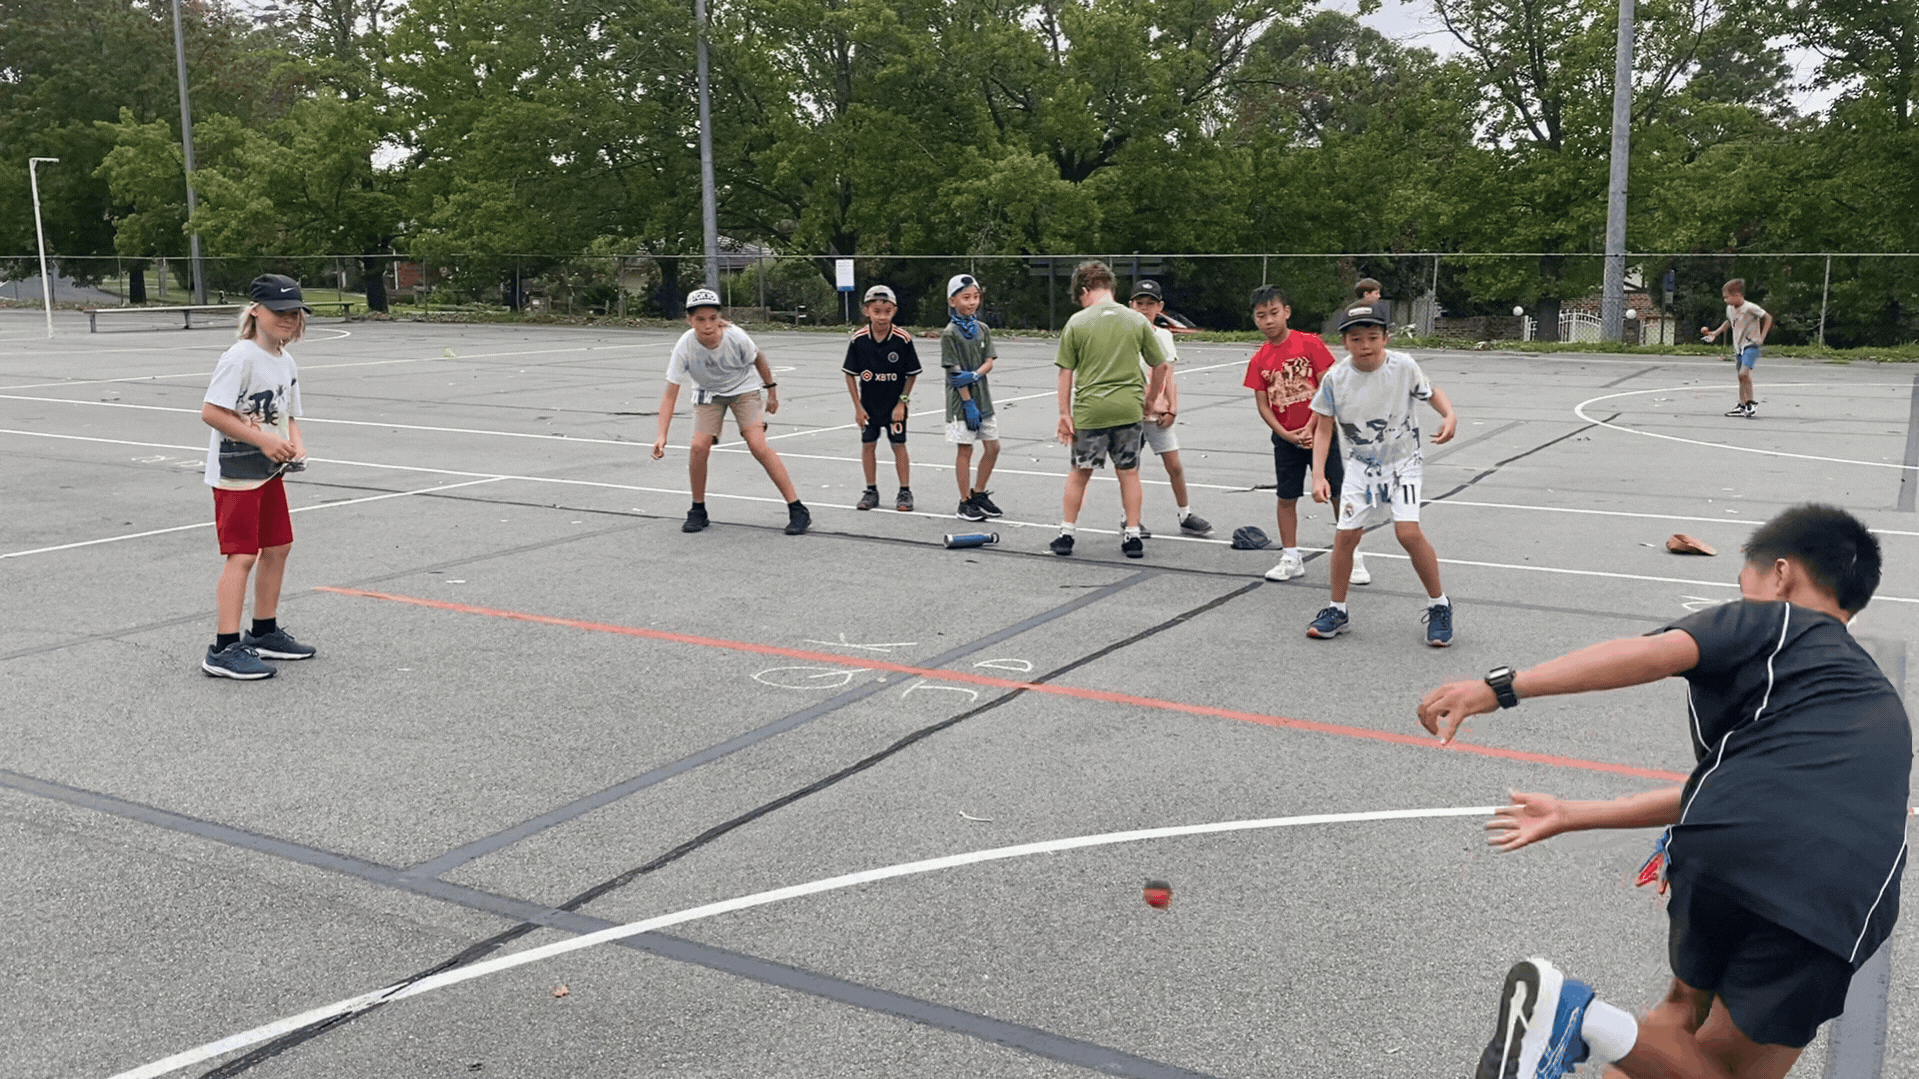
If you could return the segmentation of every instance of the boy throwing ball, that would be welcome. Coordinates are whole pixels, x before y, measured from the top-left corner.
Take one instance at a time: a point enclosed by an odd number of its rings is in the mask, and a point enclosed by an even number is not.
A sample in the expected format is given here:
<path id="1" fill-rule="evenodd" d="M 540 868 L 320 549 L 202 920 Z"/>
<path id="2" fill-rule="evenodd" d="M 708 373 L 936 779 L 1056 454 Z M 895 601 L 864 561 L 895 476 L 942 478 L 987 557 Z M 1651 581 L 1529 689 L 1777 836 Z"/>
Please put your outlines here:
<path id="1" fill-rule="evenodd" d="M 1730 417 L 1756 418 L 1752 373 L 1759 359 L 1761 347 L 1773 324 L 1773 317 L 1757 304 L 1746 300 L 1744 279 L 1732 279 L 1723 286 L 1722 297 L 1726 304 L 1726 320 L 1717 328 L 1702 327 L 1702 338 L 1709 342 L 1714 342 L 1719 334 L 1730 329 L 1739 389 L 1739 403 L 1725 414 Z"/>

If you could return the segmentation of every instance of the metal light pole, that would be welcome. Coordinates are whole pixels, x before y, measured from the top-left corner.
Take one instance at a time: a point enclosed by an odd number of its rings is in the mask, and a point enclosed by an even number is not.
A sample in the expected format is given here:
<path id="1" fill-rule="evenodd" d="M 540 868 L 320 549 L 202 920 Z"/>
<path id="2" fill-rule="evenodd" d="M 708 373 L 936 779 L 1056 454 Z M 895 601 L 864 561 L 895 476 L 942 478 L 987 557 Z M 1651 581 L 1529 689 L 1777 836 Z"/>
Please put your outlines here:
<path id="1" fill-rule="evenodd" d="M 30 179 L 39 252 L 39 264 L 43 287 L 43 301 L 45 308 L 47 335 L 51 339 L 54 335 L 51 313 L 51 283 L 48 273 L 45 242 L 37 184 L 37 163 L 57 163 L 60 159 L 45 157 L 29 157 Z"/>
<path id="2" fill-rule="evenodd" d="M 700 154 L 705 282 L 707 288 L 717 290 L 719 285 L 719 262 L 716 197 L 713 162 L 707 33 L 707 17 L 705 0 L 693 0 L 696 19 L 698 103 L 700 135 Z"/>
<path id="3" fill-rule="evenodd" d="M 197 196 L 191 180 L 191 174 L 196 168 L 193 142 L 187 71 L 182 30 L 181 0 L 173 0 L 172 13 L 176 52 L 176 59 L 186 180 L 187 206 L 190 220 L 197 206 Z M 190 258 L 193 280 L 194 303 L 204 305 L 208 301 L 200 238 L 197 232 L 190 233 Z"/>
<path id="4" fill-rule="evenodd" d="M 1608 200 L 1603 287 L 1601 302 L 1601 337 L 1607 341 L 1623 340 L 1625 313 L 1625 258 L 1627 191 L 1630 151 L 1629 142 L 1634 16 L 1634 0 L 1619 0 Z"/>

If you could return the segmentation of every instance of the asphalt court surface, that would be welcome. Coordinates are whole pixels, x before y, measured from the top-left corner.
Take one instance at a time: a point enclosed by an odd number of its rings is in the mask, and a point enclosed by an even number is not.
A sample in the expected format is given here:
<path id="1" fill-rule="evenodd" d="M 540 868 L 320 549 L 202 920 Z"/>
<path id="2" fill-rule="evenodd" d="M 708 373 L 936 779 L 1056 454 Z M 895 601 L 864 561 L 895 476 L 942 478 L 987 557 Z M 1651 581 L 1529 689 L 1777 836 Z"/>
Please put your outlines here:
<path id="1" fill-rule="evenodd" d="M 918 513 L 852 510 L 863 483 L 835 334 L 759 333 L 783 392 L 769 432 L 815 517 L 811 535 L 787 538 L 780 499 L 729 427 L 711 470 L 708 532 L 682 535 L 690 415 L 677 416 L 666 460 L 648 459 L 670 331 L 316 321 L 298 357 L 311 468 L 288 484 L 297 533 L 280 619 L 321 654 L 260 684 L 201 675 L 217 573 L 198 403 L 227 334 L 217 330 L 85 333 L 81 317 L 0 314 L 0 564 L 7 616 L 0 620 L 0 867 L 5 1075 L 112 1075 L 458 963 L 544 957 L 182 1062 L 167 1075 L 1464 1075 L 1488 1037 L 1497 982 L 1512 959 L 1543 953 L 1623 1006 L 1652 1004 L 1667 979 L 1661 904 L 1626 883 L 1649 849 L 1647 834 L 1576 835 L 1503 857 L 1484 848 L 1478 814 L 1303 822 L 1296 817 L 1492 806 L 1511 788 L 1597 798 L 1653 787 L 1690 767 L 1679 684 L 1528 704 L 1472 724 L 1462 753 L 1414 739 L 1413 704 L 1431 685 L 1648 629 L 1736 594 L 1737 547 L 1752 527 L 1783 506 L 1815 498 L 1844 505 L 1882 531 L 1887 575 L 1856 631 L 1901 671 L 1919 614 L 1913 372 L 1901 366 L 1763 361 L 1758 421 L 1731 420 L 1732 366 L 1705 358 L 1420 354 L 1461 415 L 1455 442 L 1427 449 L 1425 522 L 1458 614 L 1454 648 L 1423 646 L 1423 592 L 1387 530 L 1364 541 L 1375 583 L 1352 590 L 1353 633 L 1322 643 L 1302 632 L 1327 595 L 1323 558 L 1299 582 L 1261 583 L 1276 554 L 1229 549 L 1239 525 L 1274 531 L 1270 445 L 1240 381 L 1252 344 L 1182 347 L 1180 452 L 1211 539 L 1179 537 L 1161 466 L 1145 461 L 1147 557 L 1120 558 L 1115 484 L 1094 482 L 1074 558 L 1050 556 L 1067 456 L 1054 440 L 1052 341 L 1005 337 L 992 381 L 1004 436 L 992 524 L 964 523 L 930 378 L 909 428 Z M 727 909 L 592 948 L 533 953 L 597 931 L 867 870 L 1045 841 L 1252 819 L 1270 826 L 1034 850 Z M 1912 931 L 1893 941 L 1885 1075 L 1919 1071 Z M 1679 530 L 1719 546 L 1720 558 L 1671 556 L 1660 545 Z M 1301 501 L 1303 544 L 1330 542 L 1328 509 Z M 944 550 L 944 532 L 999 531 L 997 548 Z M 1140 901 L 1147 877 L 1174 884 L 1166 912 Z M 1793 1074 L 1825 1072 L 1824 1035 Z"/>

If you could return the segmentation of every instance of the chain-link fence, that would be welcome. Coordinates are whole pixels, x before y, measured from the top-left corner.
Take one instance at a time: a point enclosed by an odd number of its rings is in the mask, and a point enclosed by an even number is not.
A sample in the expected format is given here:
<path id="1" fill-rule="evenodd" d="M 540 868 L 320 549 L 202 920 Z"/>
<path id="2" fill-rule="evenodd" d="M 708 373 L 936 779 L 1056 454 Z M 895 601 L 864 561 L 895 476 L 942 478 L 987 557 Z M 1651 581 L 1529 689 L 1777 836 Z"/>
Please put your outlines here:
<path id="1" fill-rule="evenodd" d="M 1008 329 L 1058 329 L 1077 308 L 1069 291 L 1072 269 L 1087 258 L 1102 258 L 1117 272 L 1123 293 L 1139 278 L 1161 283 L 1172 315 L 1202 329 L 1251 331 L 1250 294 L 1260 284 L 1277 284 L 1289 294 L 1296 328 L 1325 327 L 1352 297 L 1359 278 L 1378 279 L 1400 331 L 1463 341 L 1599 341 L 1600 255 L 1502 253 L 985 256 L 852 256 L 853 293 L 837 290 L 839 256 L 796 256 L 749 249 L 722 253 L 720 292 L 738 320 L 752 323 L 841 324 L 858 319 L 858 296 L 872 284 L 888 284 L 899 297 L 902 324 L 935 325 L 945 321 L 945 283 L 953 273 L 971 273 L 984 284 L 984 318 Z M 239 302 L 252 278 L 271 271 L 300 279 L 310 300 L 340 302 L 403 314 L 465 311 L 677 319 L 685 292 L 703 283 L 704 263 L 699 255 L 390 255 L 205 257 L 208 302 Z M 1846 347 L 1899 345 L 1919 340 L 1919 257 L 1903 254 L 1800 253 L 1796 254 L 1637 254 L 1629 256 L 1627 343 L 1696 343 L 1701 329 L 1725 321 L 1721 287 L 1733 277 L 1746 280 L 1746 296 L 1775 316 L 1772 343 Z M 59 257 L 57 300 L 84 306 L 191 304 L 193 264 L 186 258 Z M 0 257 L 0 300 L 39 301 L 37 264 L 31 256 Z"/>

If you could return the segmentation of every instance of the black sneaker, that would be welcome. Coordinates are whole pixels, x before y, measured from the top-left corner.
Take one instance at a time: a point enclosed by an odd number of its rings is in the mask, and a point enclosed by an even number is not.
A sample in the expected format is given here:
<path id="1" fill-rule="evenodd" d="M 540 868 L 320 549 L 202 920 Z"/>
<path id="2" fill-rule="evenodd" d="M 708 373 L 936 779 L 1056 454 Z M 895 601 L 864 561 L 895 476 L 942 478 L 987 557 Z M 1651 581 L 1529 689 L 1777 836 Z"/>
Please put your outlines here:
<path id="1" fill-rule="evenodd" d="M 915 506 L 914 497 L 909 487 L 901 487 L 896 496 L 895 509 L 900 512 L 912 512 Z"/>
<path id="2" fill-rule="evenodd" d="M 1206 536 L 1211 534 L 1213 530 L 1213 525 L 1205 519 L 1194 513 L 1189 513 L 1179 524 L 1181 531 L 1194 536 Z"/>
<path id="3" fill-rule="evenodd" d="M 690 508 L 685 520 L 682 525 L 682 532 L 689 533 L 697 532 L 706 529 L 710 523 L 706 508 L 697 505 Z"/>
<path id="4" fill-rule="evenodd" d="M 277 672 L 277 668 L 263 662 L 252 648 L 238 641 L 221 650 L 210 645 L 202 663 L 203 670 L 210 676 L 229 678 L 239 680 L 257 680 L 273 677 Z"/>
<path id="5" fill-rule="evenodd" d="M 1757 401 L 1748 401 L 1744 407 L 1744 417 L 1748 419 L 1757 419 L 1756 406 Z"/>
<path id="6" fill-rule="evenodd" d="M 296 661 L 311 658 L 318 652 L 315 647 L 298 642 L 284 628 L 276 628 L 273 632 L 256 637 L 249 632 L 243 633 L 241 644 L 263 658 L 286 661 Z"/>
<path id="7" fill-rule="evenodd" d="M 1734 408 L 1727 411 L 1724 415 L 1728 417 L 1743 418 L 1750 416 L 1752 412 L 1750 405 L 1742 402 Z"/>
<path id="8" fill-rule="evenodd" d="M 971 521 L 982 521 L 987 518 L 987 514 L 976 502 L 972 497 L 959 502 L 956 512 L 958 517 Z"/>
<path id="9" fill-rule="evenodd" d="M 1121 550 L 1125 557 L 1136 559 L 1143 557 L 1144 549 L 1143 539 L 1139 536 L 1124 537 L 1121 546 Z"/>
<path id="10" fill-rule="evenodd" d="M 1002 510 L 991 501 L 989 491 L 982 490 L 974 492 L 969 500 L 988 518 L 997 518 L 1003 516 Z"/>
<path id="11" fill-rule="evenodd" d="M 879 504 L 880 498 L 875 487 L 870 486 L 865 489 L 857 503 L 855 508 L 862 511 L 876 508 Z"/>
<path id="12" fill-rule="evenodd" d="M 789 508 L 789 522 L 785 529 L 785 535 L 797 535 L 804 534 L 810 526 L 811 522 L 810 511 L 803 505 L 797 504 Z"/>
<path id="13" fill-rule="evenodd" d="M 1062 533 L 1054 538 L 1050 543 L 1049 548 L 1054 555 L 1064 556 L 1071 555 L 1073 551 L 1075 540 L 1073 536 Z"/>

